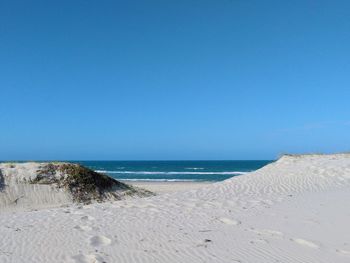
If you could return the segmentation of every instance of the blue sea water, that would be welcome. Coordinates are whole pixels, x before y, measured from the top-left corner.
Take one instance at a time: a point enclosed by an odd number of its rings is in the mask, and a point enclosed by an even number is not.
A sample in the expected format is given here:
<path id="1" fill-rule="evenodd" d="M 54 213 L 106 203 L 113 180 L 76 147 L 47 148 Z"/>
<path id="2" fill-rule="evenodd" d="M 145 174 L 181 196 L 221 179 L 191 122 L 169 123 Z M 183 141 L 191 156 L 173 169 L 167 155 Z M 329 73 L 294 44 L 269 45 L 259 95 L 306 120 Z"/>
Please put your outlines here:
<path id="1" fill-rule="evenodd" d="M 108 174 L 110 176 L 116 179 L 134 181 L 219 181 L 227 179 L 231 177 L 241 175 L 258 169 L 273 161 L 263 160 L 250 160 L 244 161 L 238 160 L 236 161 L 81 161 L 77 162 L 96 171 Z"/>

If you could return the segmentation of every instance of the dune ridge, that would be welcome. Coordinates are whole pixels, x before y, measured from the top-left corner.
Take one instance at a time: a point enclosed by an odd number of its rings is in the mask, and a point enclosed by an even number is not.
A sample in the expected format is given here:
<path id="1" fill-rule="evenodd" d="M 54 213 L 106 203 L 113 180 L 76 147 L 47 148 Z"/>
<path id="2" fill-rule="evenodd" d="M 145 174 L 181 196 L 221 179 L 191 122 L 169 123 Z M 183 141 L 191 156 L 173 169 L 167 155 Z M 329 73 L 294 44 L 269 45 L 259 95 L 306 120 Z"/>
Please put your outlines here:
<path id="1" fill-rule="evenodd" d="M 78 207 L 59 208 L 28 212 L 0 213 L 0 232 L 3 237 L 0 241 L 0 262 L 174 262 L 223 262 L 260 263 L 283 262 L 316 263 L 345 263 L 350 261 L 350 229 L 348 225 L 350 218 L 348 206 L 350 198 L 350 154 L 337 154 L 335 155 L 307 155 L 293 156 L 287 155 L 255 172 L 239 176 L 195 190 L 180 192 L 133 200 L 124 200 L 111 203 L 101 203 Z M 45 250 L 40 246 L 45 241 Z"/>
<path id="2" fill-rule="evenodd" d="M 29 162 L 27 163 L 0 163 L 0 210 L 4 211 L 9 210 L 14 211 L 39 209 L 69 205 L 75 203 L 83 203 L 85 204 L 93 202 L 110 201 L 120 200 L 128 196 L 147 196 L 152 194 L 142 189 L 138 189 L 118 181 L 107 176 L 93 171 L 77 164 L 58 162 L 45 163 Z"/>

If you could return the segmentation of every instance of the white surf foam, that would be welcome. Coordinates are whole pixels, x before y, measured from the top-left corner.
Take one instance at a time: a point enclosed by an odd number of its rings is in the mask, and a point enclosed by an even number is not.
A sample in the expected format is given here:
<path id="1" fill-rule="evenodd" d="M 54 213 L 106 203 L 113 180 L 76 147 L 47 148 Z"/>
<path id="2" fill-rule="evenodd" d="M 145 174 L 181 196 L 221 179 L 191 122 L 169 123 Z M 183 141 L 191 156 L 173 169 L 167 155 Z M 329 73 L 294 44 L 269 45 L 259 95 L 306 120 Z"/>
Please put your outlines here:
<path id="1" fill-rule="evenodd" d="M 247 172 L 237 171 L 217 172 L 179 172 L 173 171 L 169 172 L 155 171 L 115 171 L 101 170 L 97 170 L 95 171 L 100 173 L 117 174 L 130 174 L 149 175 L 239 175 L 249 173 Z"/>

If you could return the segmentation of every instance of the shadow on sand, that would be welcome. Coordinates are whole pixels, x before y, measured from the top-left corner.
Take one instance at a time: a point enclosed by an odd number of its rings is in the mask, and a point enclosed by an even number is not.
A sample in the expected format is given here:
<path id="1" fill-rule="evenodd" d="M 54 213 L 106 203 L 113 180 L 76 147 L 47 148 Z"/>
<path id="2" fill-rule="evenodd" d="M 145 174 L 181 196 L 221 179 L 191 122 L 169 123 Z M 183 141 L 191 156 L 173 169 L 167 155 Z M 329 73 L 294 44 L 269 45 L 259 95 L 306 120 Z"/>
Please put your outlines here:
<path id="1" fill-rule="evenodd" d="M 4 177 L 0 168 L 0 191 L 2 191 L 5 187 Z"/>

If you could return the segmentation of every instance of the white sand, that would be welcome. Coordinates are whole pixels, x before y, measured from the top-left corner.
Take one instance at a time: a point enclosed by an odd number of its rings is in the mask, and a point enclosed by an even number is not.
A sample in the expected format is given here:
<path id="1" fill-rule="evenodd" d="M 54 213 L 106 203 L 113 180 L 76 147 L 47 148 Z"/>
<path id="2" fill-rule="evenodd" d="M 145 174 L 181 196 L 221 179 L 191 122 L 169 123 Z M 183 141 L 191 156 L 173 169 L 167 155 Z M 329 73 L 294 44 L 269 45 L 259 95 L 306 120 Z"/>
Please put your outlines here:
<path id="1" fill-rule="evenodd" d="M 14 164 L 8 163 L 0 164 L 0 183 L 3 179 L 3 189 L 0 193 L 0 211 L 17 210 L 27 210 L 51 207 L 56 207 L 62 205 L 67 205 L 72 203 L 72 199 L 70 195 L 62 189 L 55 189 L 49 185 L 42 185 L 26 183 L 35 178 L 37 171 L 41 168 L 42 164 L 32 162 L 34 163 L 22 163 Z"/>
<path id="2" fill-rule="evenodd" d="M 68 164 L 60 163 L 49 163 L 56 166 L 49 172 L 47 171 L 48 163 L 43 163 L 30 162 L 26 163 L 0 163 L 0 212 L 17 211 L 26 211 L 64 206 L 73 205 L 74 197 L 67 187 L 59 186 L 59 183 L 54 183 L 54 181 L 63 182 L 68 174 L 57 168 Z M 136 189 L 123 189 L 117 186 L 114 186 L 108 189 L 100 190 L 103 200 L 113 201 L 123 199 L 129 199 L 135 196 L 148 196 L 144 191 Z M 35 182 L 38 178 L 45 179 L 42 183 Z M 89 192 L 81 195 L 88 196 Z M 96 202 L 95 196 L 92 201 Z M 97 174 L 99 176 L 104 176 Z"/>
<path id="3" fill-rule="evenodd" d="M 350 155 L 346 154 L 330 155 L 284 156 L 278 161 L 254 172 L 194 190 L 171 193 L 148 198 L 110 203 L 96 204 L 81 207 L 73 206 L 28 212 L 0 212 L 0 262 L 163 262 L 249 262 L 253 263 L 290 262 L 325 263 L 350 262 L 350 211 L 349 207 L 350 195 Z"/>
<path id="4" fill-rule="evenodd" d="M 208 185 L 213 184 L 213 182 L 209 182 L 181 181 L 169 182 L 147 181 L 125 181 L 121 180 L 122 182 L 133 185 L 134 186 L 146 189 L 157 194 L 160 194 L 176 192 L 189 190 L 198 189 Z"/>

